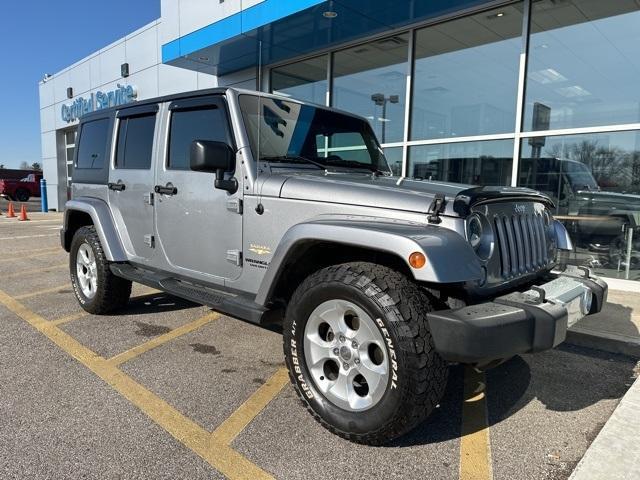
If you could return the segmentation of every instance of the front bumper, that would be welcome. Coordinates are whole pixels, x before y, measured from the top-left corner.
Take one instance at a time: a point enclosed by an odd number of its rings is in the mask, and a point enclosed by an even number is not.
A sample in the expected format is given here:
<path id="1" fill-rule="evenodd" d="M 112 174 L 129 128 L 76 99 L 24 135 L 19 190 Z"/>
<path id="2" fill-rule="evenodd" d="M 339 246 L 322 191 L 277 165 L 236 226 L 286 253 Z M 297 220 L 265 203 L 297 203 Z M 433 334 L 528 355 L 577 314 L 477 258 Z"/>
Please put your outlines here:
<path id="1" fill-rule="evenodd" d="M 522 353 L 537 352 L 552 348 L 564 341 L 567 329 L 586 315 L 599 312 L 606 301 L 608 289 L 607 284 L 585 268 L 568 267 L 565 271 L 551 274 L 554 278 L 546 283 L 536 286 L 525 292 L 515 292 L 496 298 L 489 302 L 456 309 L 432 312 L 427 315 L 436 350 L 445 359 L 454 362 L 477 364 L 487 364 L 495 360 L 504 359 Z"/>

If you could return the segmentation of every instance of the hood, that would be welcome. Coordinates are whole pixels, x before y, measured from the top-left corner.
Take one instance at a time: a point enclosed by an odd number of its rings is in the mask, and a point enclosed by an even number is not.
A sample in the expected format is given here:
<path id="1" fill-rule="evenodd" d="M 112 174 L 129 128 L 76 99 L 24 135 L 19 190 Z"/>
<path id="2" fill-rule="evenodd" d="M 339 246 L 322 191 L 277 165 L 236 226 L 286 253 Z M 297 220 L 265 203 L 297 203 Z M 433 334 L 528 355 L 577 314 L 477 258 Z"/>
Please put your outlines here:
<path id="1" fill-rule="evenodd" d="M 469 185 L 430 181 L 404 179 L 400 181 L 399 177 L 390 177 L 353 173 L 330 173 L 326 174 L 322 172 L 278 174 L 279 180 L 272 177 L 270 183 L 274 194 L 275 183 L 279 183 L 279 197 L 290 199 L 347 204 L 423 213 L 428 213 L 435 196 L 443 196 L 446 202 L 443 214 L 452 216 L 465 215 L 470 206 L 481 201 L 497 201 L 511 199 L 523 200 L 527 197 L 534 197 L 538 200 L 547 198 L 530 189 L 502 187 L 473 187 Z"/>
<path id="2" fill-rule="evenodd" d="M 583 197 L 589 197 L 595 200 L 610 201 L 613 203 L 627 204 L 627 203 L 631 202 L 635 204 L 640 203 L 640 195 L 631 193 L 611 192 L 599 190 L 580 190 L 576 193 Z"/>

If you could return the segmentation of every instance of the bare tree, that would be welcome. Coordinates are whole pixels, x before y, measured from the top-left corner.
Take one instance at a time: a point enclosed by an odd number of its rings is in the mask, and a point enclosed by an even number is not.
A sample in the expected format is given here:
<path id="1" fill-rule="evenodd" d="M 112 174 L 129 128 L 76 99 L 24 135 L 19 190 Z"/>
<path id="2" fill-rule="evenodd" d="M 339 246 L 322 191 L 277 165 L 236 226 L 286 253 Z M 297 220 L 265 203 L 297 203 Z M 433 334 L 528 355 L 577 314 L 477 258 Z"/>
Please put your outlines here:
<path id="1" fill-rule="evenodd" d="M 19 168 L 23 170 L 27 170 L 31 168 L 30 167 L 29 165 L 26 161 L 22 161 Z"/>

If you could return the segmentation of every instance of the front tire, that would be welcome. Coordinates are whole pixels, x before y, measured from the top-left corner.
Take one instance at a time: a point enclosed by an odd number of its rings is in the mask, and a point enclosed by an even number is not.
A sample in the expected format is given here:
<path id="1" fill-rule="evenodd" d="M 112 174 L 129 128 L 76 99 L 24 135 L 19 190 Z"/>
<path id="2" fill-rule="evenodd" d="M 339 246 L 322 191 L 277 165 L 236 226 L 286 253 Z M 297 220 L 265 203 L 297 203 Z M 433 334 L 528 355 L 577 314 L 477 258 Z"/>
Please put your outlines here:
<path id="1" fill-rule="evenodd" d="M 362 444 L 379 445 L 403 435 L 424 420 L 438 404 L 445 390 L 448 372 L 446 362 L 435 352 L 425 313 L 431 310 L 430 298 L 403 274 L 382 266 L 359 262 L 328 267 L 309 276 L 295 291 L 287 308 L 284 323 L 284 351 L 291 381 L 305 406 L 323 426 L 339 436 Z"/>
<path id="2" fill-rule="evenodd" d="M 94 314 L 106 314 L 123 307 L 127 304 L 131 293 L 132 283 L 125 279 L 115 276 L 111 271 L 94 226 L 86 226 L 78 229 L 73 238 L 70 251 L 70 273 L 73 290 L 80 304 L 85 311 Z"/>

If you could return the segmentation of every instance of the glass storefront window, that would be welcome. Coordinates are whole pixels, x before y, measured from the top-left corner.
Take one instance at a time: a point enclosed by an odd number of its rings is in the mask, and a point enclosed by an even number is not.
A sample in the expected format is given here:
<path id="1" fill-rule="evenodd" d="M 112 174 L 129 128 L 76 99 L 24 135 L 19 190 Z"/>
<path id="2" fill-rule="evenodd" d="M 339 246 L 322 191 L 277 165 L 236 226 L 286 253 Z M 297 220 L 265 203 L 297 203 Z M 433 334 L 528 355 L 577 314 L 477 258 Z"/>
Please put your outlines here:
<path id="1" fill-rule="evenodd" d="M 384 149 L 384 153 L 388 163 L 392 170 L 393 175 L 400 176 L 402 172 L 402 163 L 403 147 L 388 147 Z"/>
<path id="2" fill-rule="evenodd" d="M 560 2 L 553 0 L 541 0 L 532 3 L 531 30 L 526 91 L 526 101 L 523 127 L 525 131 L 571 128 L 640 122 L 640 97 L 638 93 L 638 77 L 640 73 L 640 5 L 633 1 L 569 0 Z"/>
<path id="3" fill-rule="evenodd" d="M 414 78 L 412 106 L 411 140 L 418 140 L 513 132 L 515 125 L 517 92 L 522 24 L 522 4 L 520 3 L 422 29 L 416 32 Z"/>
<path id="4" fill-rule="evenodd" d="M 401 34 L 336 52 L 333 61 L 333 83 L 332 102 L 333 106 L 358 114 L 368 118 L 377 136 L 382 143 L 403 141 L 406 82 L 409 34 Z"/>
<path id="5" fill-rule="evenodd" d="M 513 146 L 513 140 L 496 140 L 492 141 L 485 141 L 413 146 L 409 148 L 409 169 L 408 176 L 423 179 L 475 185 L 509 185 L 511 181 Z"/>
<path id="6" fill-rule="evenodd" d="M 292 97 L 300 100 L 326 105 L 327 83 L 327 75 L 328 55 L 323 55 L 277 68 L 271 69 L 271 89 L 273 93 Z"/>
<path id="7" fill-rule="evenodd" d="M 539 190 L 551 196 L 556 204 L 556 218 L 565 224 L 573 240 L 575 251 L 569 260 L 573 263 L 593 267 L 601 276 L 627 278 L 627 265 L 629 265 L 629 278 L 640 280 L 640 132 L 634 131 L 550 137 L 539 137 L 522 140 L 522 153 L 518 175 L 519 185 Z"/>

